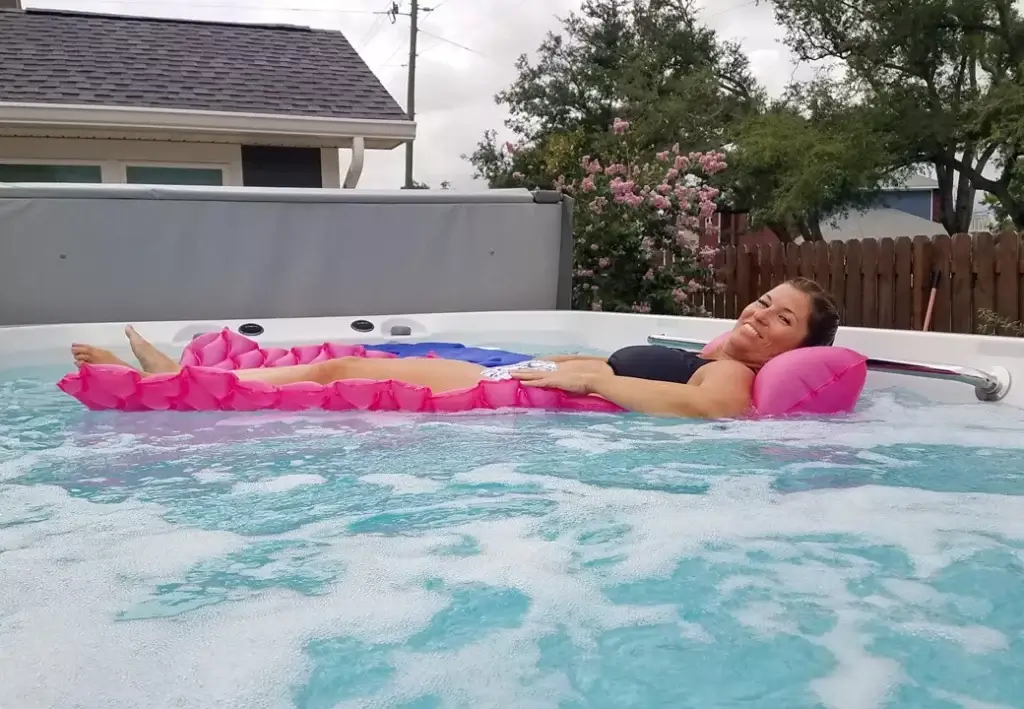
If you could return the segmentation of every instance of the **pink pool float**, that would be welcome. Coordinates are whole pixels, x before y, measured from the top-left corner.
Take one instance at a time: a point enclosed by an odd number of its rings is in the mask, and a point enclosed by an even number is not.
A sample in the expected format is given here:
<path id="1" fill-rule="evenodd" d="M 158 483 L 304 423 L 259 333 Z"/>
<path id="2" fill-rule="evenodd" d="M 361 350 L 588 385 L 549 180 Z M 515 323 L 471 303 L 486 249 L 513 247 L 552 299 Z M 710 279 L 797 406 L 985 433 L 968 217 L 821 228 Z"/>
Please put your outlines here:
<path id="1" fill-rule="evenodd" d="M 58 387 L 93 410 L 144 411 L 247 411 L 266 410 L 397 411 L 421 413 L 447 413 L 473 410 L 517 408 L 596 412 L 623 412 L 622 408 L 600 397 L 576 395 L 559 390 L 524 386 L 517 380 L 482 381 L 470 388 L 435 395 L 430 389 L 397 381 L 344 380 L 325 385 L 307 382 L 276 386 L 257 381 L 239 380 L 232 370 L 313 363 L 341 357 L 397 357 L 393 353 L 358 345 L 331 343 L 283 348 L 261 348 L 255 341 L 226 329 L 197 337 L 182 351 L 180 372 L 143 376 L 132 368 L 116 365 L 86 365 L 59 380 Z M 754 378 L 752 416 L 780 416 L 794 414 L 832 414 L 850 412 L 857 403 L 867 375 L 866 357 L 842 347 L 809 347 L 788 352 L 769 361 Z M 713 348 L 727 333 L 705 346 L 705 353 Z"/>

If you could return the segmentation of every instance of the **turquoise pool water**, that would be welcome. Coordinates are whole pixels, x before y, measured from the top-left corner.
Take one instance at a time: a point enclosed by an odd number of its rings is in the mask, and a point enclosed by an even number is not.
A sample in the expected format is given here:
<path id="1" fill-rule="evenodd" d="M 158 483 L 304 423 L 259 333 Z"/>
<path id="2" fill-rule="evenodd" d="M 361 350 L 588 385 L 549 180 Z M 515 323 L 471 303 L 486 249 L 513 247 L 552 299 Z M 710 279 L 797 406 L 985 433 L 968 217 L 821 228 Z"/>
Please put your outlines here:
<path id="1" fill-rule="evenodd" d="M 53 386 L 63 366 L 0 370 L 0 707 L 38 708 L 460 708 L 927 709 L 1024 708 L 1024 414 L 1002 406 L 933 407 L 895 390 L 872 394 L 852 419 L 779 423 L 684 423 L 625 416 L 510 413 L 432 417 L 380 414 L 89 414 Z"/>

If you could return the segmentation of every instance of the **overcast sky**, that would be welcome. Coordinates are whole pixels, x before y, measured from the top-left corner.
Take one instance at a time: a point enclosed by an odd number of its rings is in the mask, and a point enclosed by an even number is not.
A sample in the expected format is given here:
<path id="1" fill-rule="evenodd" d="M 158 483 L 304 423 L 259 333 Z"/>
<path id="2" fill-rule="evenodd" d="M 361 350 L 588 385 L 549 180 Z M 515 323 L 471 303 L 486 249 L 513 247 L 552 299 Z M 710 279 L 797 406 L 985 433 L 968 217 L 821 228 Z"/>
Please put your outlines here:
<path id="1" fill-rule="evenodd" d="M 436 188 L 445 179 L 458 188 L 483 188 L 483 183 L 473 183 L 471 166 L 459 156 L 472 151 L 485 130 L 494 128 L 504 132 L 505 110 L 493 102 L 494 94 L 509 85 L 516 75 L 512 63 L 522 53 L 533 54 L 547 32 L 559 29 L 559 19 L 580 6 L 577 0 L 422 0 L 424 7 L 437 8 L 422 18 L 417 79 L 417 131 L 415 178 Z M 89 0 L 24 0 L 25 6 L 108 13 L 159 16 L 237 22 L 298 24 L 342 31 L 400 104 L 405 107 L 408 43 L 408 17 L 399 17 L 395 25 L 378 13 L 389 9 L 391 0 Z M 770 9 L 751 0 L 698 0 L 704 7 L 704 19 L 724 37 L 740 42 L 749 56 L 756 75 L 776 95 L 792 77 L 794 68 Z M 359 188 L 397 188 L 404 182 L 404 147 L 389 152 L 369 151 Z M 342 170 L 347 168 L 348 155 L 342 152 Z M 406 11 L 408 0 L 398 3 Z"/>

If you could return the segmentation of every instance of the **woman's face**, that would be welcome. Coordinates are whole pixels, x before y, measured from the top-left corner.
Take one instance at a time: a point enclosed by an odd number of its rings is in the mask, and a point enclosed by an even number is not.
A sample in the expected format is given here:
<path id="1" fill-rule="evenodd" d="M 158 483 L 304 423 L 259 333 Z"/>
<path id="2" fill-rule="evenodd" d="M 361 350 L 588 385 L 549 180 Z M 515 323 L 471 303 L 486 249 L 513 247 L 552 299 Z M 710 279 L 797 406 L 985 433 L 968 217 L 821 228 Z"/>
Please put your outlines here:
<path id="1" fill-rule="evenodd" d="M 780 354 L 800 347 L 807 338 L 812 304 L 811 297 L 788 284 L 781 284 L 762 296 L 742 311 L 730 335 L 728 343 L 731 355 L 747 363 L 760 365 Z"/>

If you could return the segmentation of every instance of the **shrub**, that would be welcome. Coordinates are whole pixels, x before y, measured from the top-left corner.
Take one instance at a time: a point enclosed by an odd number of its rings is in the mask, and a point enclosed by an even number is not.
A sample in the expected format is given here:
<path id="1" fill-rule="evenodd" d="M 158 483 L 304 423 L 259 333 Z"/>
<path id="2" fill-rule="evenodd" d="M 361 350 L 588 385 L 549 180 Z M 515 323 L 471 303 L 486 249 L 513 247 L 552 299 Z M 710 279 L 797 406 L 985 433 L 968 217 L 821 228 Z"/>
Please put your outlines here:
<path id="1" fill-rule="evenodd" d="M 575 178 L 559 177 L 554 187 L 574 198 L 574 259 L 573 308 L 582 309 L 681 315 L 711 315 L 702 307 L 699 295 L 722 286 L 715 283 L 712 263 L 717 249 L 701 248 L 689 241 L 716 214 L 719 191 L 708 185 L 707 178 L 727 168 L 722 152 L 682 153 L 677 145 L 656 154 L 630 142 L 628 122 L 616 118 L 601 156 L 584 155 Z M 507 143 L 505 149 L 512 155 L 518 148 Z M 514 179 L 524 179 L 517 172 Z"/>
<path id="2" fill-rule="evenodd" d="M 1013 337 L 1024 337 L 1024 323 L 1017 321 L 1013 321 L 992 311 L 985 309 L 980 309 L 977 313 L 977 318 L 978 322 L 977 329 L 978 334 L 991 335 L 999 335 Z"/>

